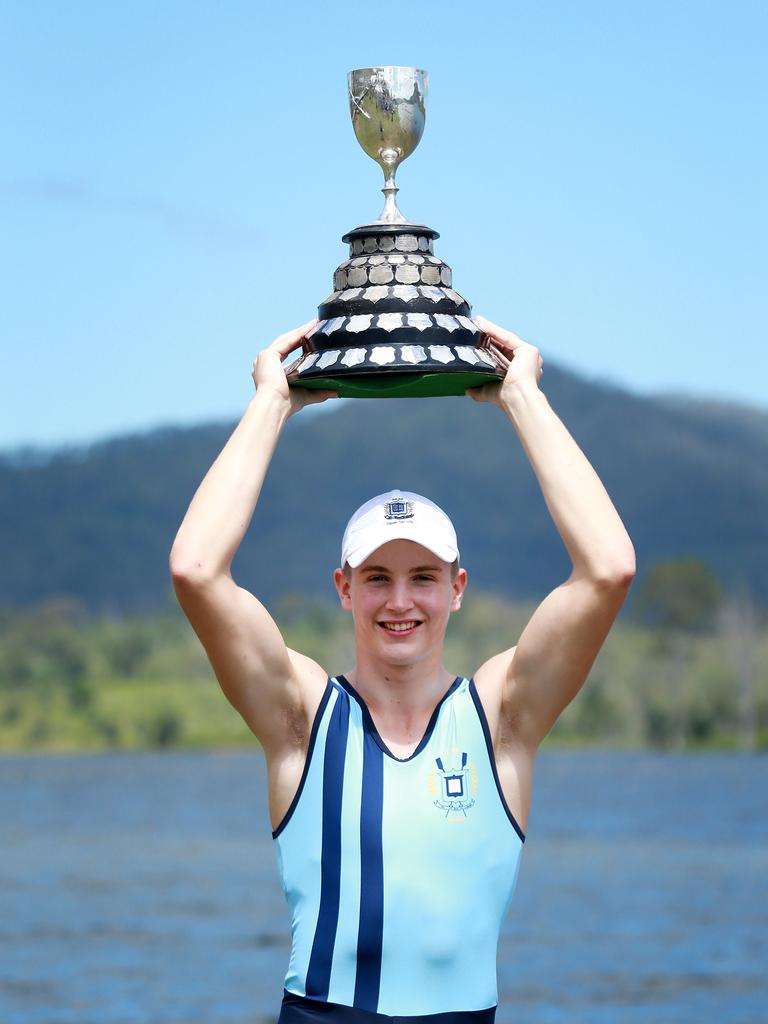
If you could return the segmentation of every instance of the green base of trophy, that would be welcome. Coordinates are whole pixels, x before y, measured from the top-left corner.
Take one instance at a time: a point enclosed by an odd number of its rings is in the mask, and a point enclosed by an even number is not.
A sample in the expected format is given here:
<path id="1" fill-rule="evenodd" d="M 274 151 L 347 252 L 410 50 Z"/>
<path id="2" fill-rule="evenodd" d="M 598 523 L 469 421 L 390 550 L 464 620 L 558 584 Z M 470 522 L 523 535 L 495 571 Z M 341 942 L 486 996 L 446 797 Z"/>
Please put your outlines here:
<path id="1" fill-rule="evenodd" d="M 309 389 L 328 389 L 336 391 L 341 398 L 402 398 L 463 396 L 466 389 L 499 381 L 487 373 L 467 372 L 446 373 L 412 373 L 392 375 L 375 374 L 339 377 L 317 377 L 297 382 L 292 385 Z"/>

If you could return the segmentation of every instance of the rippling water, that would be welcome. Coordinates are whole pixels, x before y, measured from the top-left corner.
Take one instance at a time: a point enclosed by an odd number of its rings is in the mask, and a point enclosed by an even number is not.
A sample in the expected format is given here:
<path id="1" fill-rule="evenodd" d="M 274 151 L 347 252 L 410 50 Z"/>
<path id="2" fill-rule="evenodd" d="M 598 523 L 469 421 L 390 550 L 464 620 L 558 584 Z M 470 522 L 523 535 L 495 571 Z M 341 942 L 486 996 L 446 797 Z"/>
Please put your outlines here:
<path id="1" fill-rule="evenodd" d="M 267 813 L 264 763 L 259 753 L 175 752 L 36 757 L 0 756 L 0 1024 L 258 1024 L 276 1019 L 289 952 L 289 918 L 278 880 Z M 768 758 L 725 754 L 689 755 L 543 751 L 536 761 L 533 804 L 516 894 L 502 933 L 499 952 L 500 1024 L 766 1024 L 768 1015 Z"/>

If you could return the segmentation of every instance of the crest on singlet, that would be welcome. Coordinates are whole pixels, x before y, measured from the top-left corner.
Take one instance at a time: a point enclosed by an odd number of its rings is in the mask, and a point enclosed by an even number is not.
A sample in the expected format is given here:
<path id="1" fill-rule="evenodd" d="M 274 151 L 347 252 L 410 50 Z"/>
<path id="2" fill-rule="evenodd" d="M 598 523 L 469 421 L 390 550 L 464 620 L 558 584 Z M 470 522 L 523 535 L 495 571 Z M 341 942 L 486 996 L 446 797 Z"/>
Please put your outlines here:
<path id="1" fill-rule="evenodd" d="M 474 806 L 478 783 L 476 766 L 469 759 L 468 751 L 455 751 L 448 755 L 439 756 L 434 759 L 435 766 L 428 775 L 428 788 L 433 797 L 434 806 L 444 812 L 446 817 L 461 821 L 466 820 L 468 810 Z"/>

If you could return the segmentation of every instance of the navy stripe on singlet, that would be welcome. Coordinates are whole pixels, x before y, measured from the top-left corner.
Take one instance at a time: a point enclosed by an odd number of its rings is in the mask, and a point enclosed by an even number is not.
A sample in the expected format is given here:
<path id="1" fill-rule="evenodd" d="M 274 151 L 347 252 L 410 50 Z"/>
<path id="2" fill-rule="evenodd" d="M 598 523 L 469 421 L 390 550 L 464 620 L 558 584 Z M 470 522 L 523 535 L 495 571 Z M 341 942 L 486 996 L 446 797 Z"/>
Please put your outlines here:
<path id="1" fill-rule="evenodd" d="M 384 886 L 383 881 L 382 815 L 383 811 L 383 752 L 371 734 L 366 730 L 364 739 L 360 826 L 361 883 L 354 1007 L 376 1012 L 379 998 L 382 959 Z"/>
<path id="2" fill-rule="evenodd" d="M 321 886 L 318 918 L 305 983 L 306 995 L 326 999 L 329 991 L 334 946 L 338 924 L 341 862 L 341 822 L 343 779 L 349 721 L 349 696 L 344 690 L 338 689 L 336 703 L 331 714 L 326 741 L 323 774 L 322 813 Z"/>

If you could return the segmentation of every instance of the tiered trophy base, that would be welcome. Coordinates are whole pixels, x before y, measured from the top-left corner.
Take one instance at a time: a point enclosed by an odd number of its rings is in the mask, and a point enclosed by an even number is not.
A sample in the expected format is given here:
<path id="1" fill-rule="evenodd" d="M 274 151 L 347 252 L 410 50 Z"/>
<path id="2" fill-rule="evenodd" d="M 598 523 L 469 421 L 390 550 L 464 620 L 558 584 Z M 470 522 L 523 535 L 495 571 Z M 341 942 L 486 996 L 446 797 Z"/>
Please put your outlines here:
<path id="1" fill-rule="evenodd" d="M 334 290 L 318 308 L 319 322 L 306 337 L 303 354 L 285 369 L 290 386 L 336 390 L 341 397 L 431 397 L 463 395 L 466 389 L 502 379 L 506 371 L 486 337 L 470 318 L 471 307 L 466 299 L 452 288 L 452 269 L 433 254 L 433 241 L 439 234 L 425 225 L 378 223 L 358 227 L 343 237 L 350 247 L 350 255 L 334 273 Z"/>

